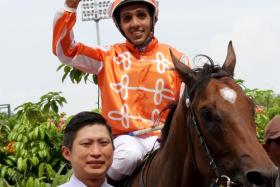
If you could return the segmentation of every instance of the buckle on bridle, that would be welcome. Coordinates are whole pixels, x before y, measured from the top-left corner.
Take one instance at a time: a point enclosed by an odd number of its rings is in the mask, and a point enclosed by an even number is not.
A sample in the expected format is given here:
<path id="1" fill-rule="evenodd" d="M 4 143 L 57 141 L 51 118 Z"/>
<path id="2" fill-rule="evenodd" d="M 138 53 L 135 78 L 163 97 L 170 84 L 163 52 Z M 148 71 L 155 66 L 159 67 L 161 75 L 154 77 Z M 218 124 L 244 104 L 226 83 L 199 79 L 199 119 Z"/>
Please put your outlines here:
<path id="1" fill-rule="evenodd" d="M 186 107 L 189 108 L 190 106 L 190 99 L 187 97 L 185 100 Z"/>
<path id="2" fill-rule="evenodd" d="M 222 175 L 216 179 L 216 184 L 220 187 L 229 187 L 234 184 L 234 181 L 233 183 L 229 177 L 225 175 Z"/>

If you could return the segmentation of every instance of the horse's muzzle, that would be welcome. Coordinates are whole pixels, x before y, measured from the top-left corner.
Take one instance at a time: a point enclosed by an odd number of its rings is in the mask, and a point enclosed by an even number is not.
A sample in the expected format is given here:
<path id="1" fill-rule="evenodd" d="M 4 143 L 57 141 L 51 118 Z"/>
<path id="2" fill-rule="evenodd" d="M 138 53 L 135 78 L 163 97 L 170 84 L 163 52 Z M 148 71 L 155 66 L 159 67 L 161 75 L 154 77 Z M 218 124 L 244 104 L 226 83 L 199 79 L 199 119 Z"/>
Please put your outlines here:
<path id="1" fill-rule="evenodd" d="M 268 171 L 256 170 L 250 171 L 246 173 L 246 176 L 250 184 L 252 184 L 253 187 L 280 187 L 279 170 L 280 169 L 272 169 Z"/>

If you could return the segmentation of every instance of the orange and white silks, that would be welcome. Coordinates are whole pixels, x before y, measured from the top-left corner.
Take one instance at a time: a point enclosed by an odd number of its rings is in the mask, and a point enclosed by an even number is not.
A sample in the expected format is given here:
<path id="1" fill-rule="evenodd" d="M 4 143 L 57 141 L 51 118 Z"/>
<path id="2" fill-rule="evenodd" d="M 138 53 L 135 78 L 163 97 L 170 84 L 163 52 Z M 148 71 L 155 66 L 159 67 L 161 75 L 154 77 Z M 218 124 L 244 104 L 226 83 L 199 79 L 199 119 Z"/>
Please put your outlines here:
<path id="1" fill-rule="evenodd" d="M 125 134 L 132 131 L 148 128 L 152 126 L 157 119 L 161 110 L 173 101 L 178 100 L 181 84 L 178 76 L 173 70 L 169 70 L 173 67 L 169 50 L 172 50 L 177 58 L 187 60 L 186 56 L 176 50 L 167 44 L 159 44 L 157 39 L 153 38 L 151 42 L 146 46 L 144 50 L 139 51 L 130 42 L 116 44 L 105 48 L 95 47 L 89 47 L 80 43 L 75 42 L 72 30 L 76 20 L 76 14 L 65 11 L 57 13 L 54 21 L 53 40 L 53 52 L 59 59 L 63 63 L 86 72 L 98 75 L 98 85 L 101 91 L 102 109 L 102 113 L 112 128 L 114 135 Z"/>

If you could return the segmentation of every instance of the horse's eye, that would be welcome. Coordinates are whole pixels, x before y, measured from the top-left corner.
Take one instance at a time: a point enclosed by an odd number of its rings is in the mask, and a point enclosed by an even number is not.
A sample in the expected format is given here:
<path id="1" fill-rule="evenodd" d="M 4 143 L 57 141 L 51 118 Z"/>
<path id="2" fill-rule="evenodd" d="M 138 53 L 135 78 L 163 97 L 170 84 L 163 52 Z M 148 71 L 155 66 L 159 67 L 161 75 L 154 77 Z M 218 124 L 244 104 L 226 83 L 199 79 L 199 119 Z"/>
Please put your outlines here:
<path id="1" fill-rule="evenodd" d="M 213 116 L 210 109 L 206 107 L 204 108 L 202 108 L 201 112 L 200 110 L 200 115 L 203 120 L 210 122 L 214 120 L 213 117 Z"/>
<path id="2" fill-rule="evenodd" d="M 210 108 L 205 107 L 201 109 L 199 114 L 200 116 L 201 121 L 201 125 L 204 125 L 206 129 L 207 133 L 212 134 L 210 135 L 215 135 L 217 137 L 221 137 L 221 134 L 222 130 L 220 125 L 221 123 L 218 117 L 214 111 Z"/>

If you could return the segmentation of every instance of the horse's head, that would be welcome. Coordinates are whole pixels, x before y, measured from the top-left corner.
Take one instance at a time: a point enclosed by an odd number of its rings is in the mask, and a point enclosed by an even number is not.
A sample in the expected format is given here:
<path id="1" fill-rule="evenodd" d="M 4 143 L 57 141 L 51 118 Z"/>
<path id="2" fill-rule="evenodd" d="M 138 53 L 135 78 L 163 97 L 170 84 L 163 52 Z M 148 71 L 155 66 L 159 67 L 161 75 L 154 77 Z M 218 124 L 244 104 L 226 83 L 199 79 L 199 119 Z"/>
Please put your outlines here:
<path id="1" fill-rule="evenodd" d="M 200 172 L 206 176 L 215 177 L 218 175 L 227 175 L 236 185 L 241 183 L 241 186 L 273 186 L 278 176 L 277 168 L 275 167 L 258 141 L 256 134 L 256 126 L 254 120 L 254 103 L 244 93 L 238 84 L 234 81 L 233 76 L 236 59 L 234 51 L 231 42 L 228 44 L 228 51 L 226 59 L 222 67 L 216 66 L 210 58 L 206 56 L 209 60 L 211 64 L 205 64 L 204 67 L 193 70 L 184 64 L 178 61 L 171 53 L 176 71 L 178 72 L 183 82 L 187 85 L 179 104 L 183 104 L 189 131 L 192 138 L 192 153 L 194 157 L 194 162 Z M 211 156 L 207 156 L 205 149 L 208 148 Z M 207 146 L 203 146 L 201 138 L 204 139 Z M 215 163 L 210 164 L 211 157 Z M 195 126 L 197 123 L 197 130 Z"/>

